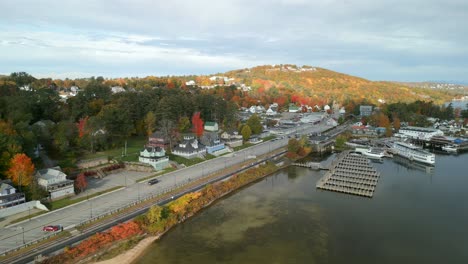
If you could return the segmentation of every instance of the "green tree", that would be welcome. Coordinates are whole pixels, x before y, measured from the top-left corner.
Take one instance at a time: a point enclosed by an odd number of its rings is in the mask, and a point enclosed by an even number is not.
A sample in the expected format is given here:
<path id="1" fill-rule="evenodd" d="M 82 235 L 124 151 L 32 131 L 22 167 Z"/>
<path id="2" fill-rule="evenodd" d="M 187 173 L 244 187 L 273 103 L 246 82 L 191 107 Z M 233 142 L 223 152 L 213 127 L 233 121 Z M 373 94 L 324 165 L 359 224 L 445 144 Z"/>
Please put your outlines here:
<path id="1" fill-rule="evenodd" d="M 338 149 L 343 149 L 345 148 L 345 144 L 347 140 L 345 136 L 340 135 L 338 136 L 337 137 L 335 143 L 335 147 Z"/>
<path id="2" fill-rule="evenodd" d="M 151 111 L 147 113 L 144 120 L 146 131 L 147 136 L 149 136 L 155 131 L 156 125 L 156 118 L 155 114 Z"/>
<path id="3" fill-rule="evenodd" d="M 252 133 L 251 128 L 250 129 L 249 125 L 245 125 L 242 127 L 241 134 L 242 136 L 244 141 L 247 141 L 250 137 Z"/>
<path id="4" fill-rule="evenodd" d="M 247 124 L 251 129 L 253 134 L 258 134 L 262 132 L 263 128 L 261 124 L 260 118 L 255 114 L 254 114 L 247 120 Z"/>
<path id="5" fill-rule="evenodd" d="M 288 147 L 288 151 L 292 153 L 297 153 L 301 147 L 300 142 L 295 138 L 291 138 L 290 140 L 289 138 L 287 149 Z"/>
<path id="6" fill-rule="evenodd" d="M 178 124 L 178 129 L 180 133 L 185 133 L 189 131 L 191 127 L 190 119 L 188 117 L 184 116 L 180 118 Z"/>

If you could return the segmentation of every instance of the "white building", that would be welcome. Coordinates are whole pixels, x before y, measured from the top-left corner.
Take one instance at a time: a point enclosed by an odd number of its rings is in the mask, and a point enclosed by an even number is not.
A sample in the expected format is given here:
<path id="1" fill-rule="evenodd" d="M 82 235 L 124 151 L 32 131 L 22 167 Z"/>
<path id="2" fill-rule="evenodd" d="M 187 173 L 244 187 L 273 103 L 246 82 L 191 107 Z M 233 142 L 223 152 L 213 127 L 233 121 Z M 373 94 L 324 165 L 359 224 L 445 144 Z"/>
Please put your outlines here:
<path id="1" fill-rule="evenodd" d="M 206 153 L 206 148 L 203 144 L 199 143 L 197 139 L 193 136 L 184 136 L 184 141 L 178 144 L 174 149 L 172 153 L 175 155 L 190 159 L 192 158 L 204 156 Z"/>
<path id="2" fill-rule="evenodd" d="M 400 128 L 399 133 L 410 138 L 417 139 L 425 140 L 429 140 L 434 136 L 443 136 L 444 134 L 441 130 L 432 128 L 415 127 L 409 126 L 408 127 L 404 127 Z"/>
<path id="3" fill-rule="evenodd" d="M 9 184 L 4 182 L 0 184 L 0 208 L 4 208 L 14 206 L 25 202 L 25 197 L 24 193 L 20 193 L 16 192 L 16 189 Z"/>
<path id="4" fill-rule="evenodd" d="M 113 94 L 124 92 L 126 91 L 123 87 L 119 86 L 113 86 L 115 87 L 111 87 L 111 90 Z"/>
<path id="5" fill-rule="evenodd" d="M 74 181 L 66 178 L 67 175 L 61 171 L 60 167 L 54 167 L 48 169 L 38 170 L 36 173 L 36 177 L 39 185 L 47 191 L 49 192 L 49 196 L 51 199 L 55 199 L 64 197 L 74 195 Z"/>
<path id="6" fill-rule="evenodd" d="M 155 168 L 155 170 L 162 170 L 168 167 L 169 165 L 169 158 L 165 155 L 165 151 L 163 148 L 159 147 L 146 147 L 146 148 L 141 151 L 140 150 L 139 162 L 145 163 L 149 164 Z"/>
<path id="7" fill-rule="evenodd" d="M 193 80 L 189 80 L 191 81 L 187 81 L 185 84 L 188 86 L 191 86 L 196 85 L 196 82 Z"/>

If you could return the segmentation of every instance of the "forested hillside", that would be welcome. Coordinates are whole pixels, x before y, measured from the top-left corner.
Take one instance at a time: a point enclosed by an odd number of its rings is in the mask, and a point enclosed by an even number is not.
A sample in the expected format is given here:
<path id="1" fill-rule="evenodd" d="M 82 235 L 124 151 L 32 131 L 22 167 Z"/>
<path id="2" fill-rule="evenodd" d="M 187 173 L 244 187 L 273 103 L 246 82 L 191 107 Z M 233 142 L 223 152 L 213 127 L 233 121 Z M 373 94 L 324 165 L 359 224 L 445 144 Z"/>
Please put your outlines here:
<path id="1" fill-rule="evenodd" d="M 278 65 L 272 66 L 268 65 L 266 66 L 260 66 L 249 69 L 236 70 L 225 73 L 226 76 L 235 78 L 236 80 L 252 87 L 252 95 L 262 96 L 265 95 L 275 97 L 288 96 L 296 95 L 298 101 L 311 105 L 319 104 L 325 102 L 330 102 L 334 100 L 344 104 L 351 100 L 358 102 L 366 100 L 371 103 L 378 104 L 380 100 L 388 103 L 401 102 L 411 102 L 419 100 L 430 101 L 437 103 L 442 103 L 453 97 L 442 91 L 434 91 L 418 88 L 411 88 L 403 85 L 390 82 L 375 82 L 360 78 L 320 68 L 305 66 L 300 67 L 293 65 Z"/>

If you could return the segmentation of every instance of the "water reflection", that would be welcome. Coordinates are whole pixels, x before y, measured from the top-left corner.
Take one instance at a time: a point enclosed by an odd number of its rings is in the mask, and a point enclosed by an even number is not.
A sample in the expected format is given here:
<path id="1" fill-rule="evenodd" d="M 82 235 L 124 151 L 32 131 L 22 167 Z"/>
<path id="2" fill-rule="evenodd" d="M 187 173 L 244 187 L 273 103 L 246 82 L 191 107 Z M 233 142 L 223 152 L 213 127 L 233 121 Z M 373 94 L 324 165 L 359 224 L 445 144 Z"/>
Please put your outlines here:
<path id="1" fill-rule="evenodd" d="M 401 157 L 397 155 L 394 155 L 393 160 L 396 163 L 410 170 L 419 170 L 424 172 L 427 174 L 433 174 L 434 172 L 434 166 L 431 166 L 420 163 L 419 162 L 411 161 L 405 158 Z"/>

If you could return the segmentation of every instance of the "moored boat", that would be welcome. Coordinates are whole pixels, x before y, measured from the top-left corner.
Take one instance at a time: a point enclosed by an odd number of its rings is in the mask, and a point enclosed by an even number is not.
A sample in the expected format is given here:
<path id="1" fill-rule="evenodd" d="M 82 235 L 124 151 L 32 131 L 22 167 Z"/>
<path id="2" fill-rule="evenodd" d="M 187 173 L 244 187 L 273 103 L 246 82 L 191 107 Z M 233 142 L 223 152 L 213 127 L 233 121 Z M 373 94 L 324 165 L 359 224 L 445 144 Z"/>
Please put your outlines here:
<path id="1" fill-rule="evenodd" d="M 394 142 L 393 148 L 393 152 L 412 161 L 416 161 L 431 165 L 435 165 L 435 154 L 429 152 L 424 150 L 423 149 L 411 144 L 403 142 Z"/>

